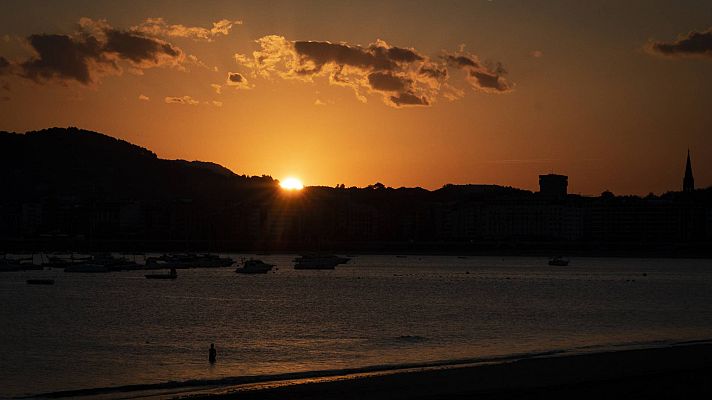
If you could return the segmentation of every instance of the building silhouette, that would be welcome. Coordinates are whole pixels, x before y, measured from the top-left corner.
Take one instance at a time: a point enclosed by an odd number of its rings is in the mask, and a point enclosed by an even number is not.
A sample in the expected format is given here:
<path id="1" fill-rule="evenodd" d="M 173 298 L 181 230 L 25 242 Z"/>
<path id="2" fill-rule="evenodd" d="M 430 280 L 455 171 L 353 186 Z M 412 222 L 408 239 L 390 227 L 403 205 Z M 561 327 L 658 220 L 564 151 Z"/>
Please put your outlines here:
<path id="1" fill-rule="evenodd" d="M 694 186 L 694 180 L 691 163 L 690 152 L 688 148 L 688 150 L 685 173 L 683 181 L 683 192 L 689 193 L 694 191 L 695 187 Z"/>
<path id="2" fill-rule="evenodd" d="M 548 174 L 546 175 L 539 175 L 539 180 L 540 194 L 541 194 L 547 197 L 555 198 L 559 198 L 566 197 L 567 195 L 568 177 L 563 175 L 553 174 Z"/>

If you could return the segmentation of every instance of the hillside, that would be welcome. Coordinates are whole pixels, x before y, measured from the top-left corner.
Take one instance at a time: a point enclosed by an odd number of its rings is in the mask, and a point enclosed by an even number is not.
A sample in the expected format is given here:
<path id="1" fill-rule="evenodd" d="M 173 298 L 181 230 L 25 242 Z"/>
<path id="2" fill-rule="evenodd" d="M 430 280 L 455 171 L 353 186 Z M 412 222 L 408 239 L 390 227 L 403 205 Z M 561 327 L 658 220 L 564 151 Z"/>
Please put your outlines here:
<path id="1" fill-rule="evenodd" d="M 274 188 L 277 183 L 268 177 L 248 177 L 235 174 L 227 168 L 208 162 L 160 159 L 150 150 L 99 133 L 73 128 L 52 128 L 23 134 L 0 132 L 0 180 L 5 188 L 5 200 L 39 199 L 47 197 L 72 197 L 114 200 L 162 200 L 180 198 L 213 200 L 236 195 L 246 188 Z"/>

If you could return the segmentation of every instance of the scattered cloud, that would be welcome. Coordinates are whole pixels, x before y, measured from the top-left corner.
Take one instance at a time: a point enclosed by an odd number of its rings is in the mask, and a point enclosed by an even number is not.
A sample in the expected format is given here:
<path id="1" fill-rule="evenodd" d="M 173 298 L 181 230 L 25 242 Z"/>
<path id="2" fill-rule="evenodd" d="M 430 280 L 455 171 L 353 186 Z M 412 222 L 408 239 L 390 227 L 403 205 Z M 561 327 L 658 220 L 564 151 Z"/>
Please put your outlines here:
<path id="1" fill-rule="evenodd" d="M 227 72 L 226 85 L 234 87 L 237 89 L 251 89 L 252 87 L 247 80 L 243 75 L 237 72 Z"/>
<path id="2" fill-rule="evenodd" d="M 330 84 L 351 88 L 359 100 L 366 102 L 365 92 L 379 94 L 387 105 L 394 107 L 415 106 L 428 106 L 434 103 L 439 95 L 451 100 L 456 98 L 459 89 L 454 89 L 446 83 L 450 77 L 448 67 L 465 71 L 466 80 L 475 90 L 491 93 L 501 93 L 511 91 L 513 86 L 504 76 L 506 72 L 500 63 L 491 66 L 480 63 L 475 55 L 463 53 L 445 54 L 439 57 L 431 58 L 410 48 L 392 46 L 382 40 L 377 40 L 367 46 L 339 43 L 312 41 L 290 41 L 281 36 L 272 35 L 260 38 L 256 42 L 260 48 L 250 55 L 235 54 L 237 63 L 249 69 L 254 77 L 269 78 L 275 77 L 313 82 L 315 78 L 326 77 Z"/>
<path id="3" fill-rule="evenodd" d="M 534 50 L 529 53 L 530 58 L 531 57 L 536 58 L 542 58 L 544 55 L 543 51 L 539 50 Z"/>
<path id="4" fill-rule="evenodd" d="M 187 96 L 177 97 L 165 97 L 165 102 L 171 104 L 198 105 L 200 102 L 194 99 L 190 96 L 186 95 Z"/>
<path id="5" fill-rule="evenodd" d="M 318 106 L 322 106 L 327 105 L 327 103 L 319 99 L 316 99 L 314 103 L 314 105 Z"/>
<path id="6" fill-rule="evenodd" d="M 148 18 L 140 24 L 131 28 L 131 31 L 155 37 L 160 36 L 168 37 L 187 38 L 195 40 L 211 41 L 220 36 L 227 36 L 234 25 L 241 25 L 243 21 L 224 19 L 214 22 L 212 28 L 196 27 L 191 27 L 179 24 L 168 24 L 164 19 L 160 18 Z"/>
<path id="7" fill-rule="evenodd" d="M 141 93 L 138 97 L 139 100 L 145 101 L 149 101 L 151 99 L 147 96 L 142 94 Z"/>
<path id="8" fill-rule="evenodd" d="M 651 41 L 645 46 L 645 50 L 650 54 L 669 57 L 712 57 L 712 27 L 702 32 L 692 31 L 683 35 L 679 35 L 676 40 L 667 42 L 661 41 Z"/>
<path id="9" fill-rule="evenodd" d="M 210 86 L 212 87 L 216 94 L 221 94 L 222 92 L 222 85 L 218 84 L 211 84 Z"/>
<path id="10" fill-rule="evenodd" d="M 217 107 L 221 107 L 223 106 L 223 102 L 219 101 L 217 101 L 213 100 L 211 103 L 212 105 Z"/>

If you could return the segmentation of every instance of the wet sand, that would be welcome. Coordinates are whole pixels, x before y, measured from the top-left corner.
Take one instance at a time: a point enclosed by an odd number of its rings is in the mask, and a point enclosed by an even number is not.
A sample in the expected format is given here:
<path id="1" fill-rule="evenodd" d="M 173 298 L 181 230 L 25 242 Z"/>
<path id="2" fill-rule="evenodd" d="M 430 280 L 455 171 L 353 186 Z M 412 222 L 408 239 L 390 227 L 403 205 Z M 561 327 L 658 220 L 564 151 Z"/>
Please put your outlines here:
<path id="1" fill-rule="evenodd" d="M 436 369 L 394 372 L 382 375 L 347 377 L 335 380 L 309 380 L 246 388 L 235 388 L 219 393 L 192 395 L 187 398 L 234 399 L 463 399 L 469 398 L 488 399 L 533 399 L 569 398 L 584 399 L 617 398 L 649 399 L 676 398 L 712 398 L 712 343 L 694 343 L 668 347 L 613 351 L 590 354 L 551 356 L 518 360 L 509 362 L 483 365 L 454 366 Z"/>

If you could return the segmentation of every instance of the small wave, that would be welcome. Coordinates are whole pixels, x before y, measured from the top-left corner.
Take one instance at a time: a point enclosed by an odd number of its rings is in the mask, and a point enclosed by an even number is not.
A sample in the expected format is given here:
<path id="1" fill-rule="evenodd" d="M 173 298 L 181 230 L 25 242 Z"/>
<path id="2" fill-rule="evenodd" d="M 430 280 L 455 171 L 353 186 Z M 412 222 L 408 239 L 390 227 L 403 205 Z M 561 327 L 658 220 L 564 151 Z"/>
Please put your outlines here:
<path id="1" fill-rule="evenodd" d="M 415 343 L 427 341 L 429 340 L 427 337 L 415 335 L 402 335 L 396 337 L 395 340 L 400 342 L 404 342 Z"/>

